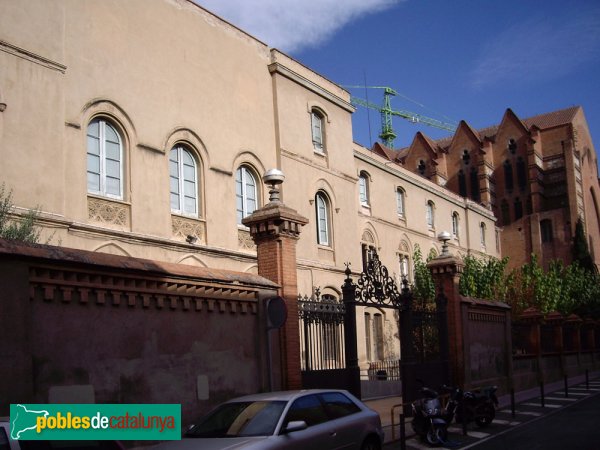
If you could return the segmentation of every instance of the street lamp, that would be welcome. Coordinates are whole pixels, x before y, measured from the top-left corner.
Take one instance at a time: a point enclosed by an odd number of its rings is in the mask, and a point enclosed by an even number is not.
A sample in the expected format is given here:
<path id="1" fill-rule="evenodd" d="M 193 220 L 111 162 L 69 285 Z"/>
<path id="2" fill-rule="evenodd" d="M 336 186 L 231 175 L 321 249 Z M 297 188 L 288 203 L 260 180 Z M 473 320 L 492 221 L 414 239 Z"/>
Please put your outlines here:
<path id="1" fill-rule="evenodd" d="M 442 231 L 437 236 L 438 240 L 442 242 L 442 252 L 440 256 L 444 257 L 445 256 L 450 256 L 450 254 L 448 250 L 448 242 L 451 238 L 451 237 L 450 233 L 446 231 Z"/>
<path id="2" fill-rule="evenodd" d="M 281 170 L 277 169 L 270 169 L 262 177 L 264 182 L 270 186 L 269 195 L 270 193 L 269 201 L 273 203 L 280 203 L 280 191 L 278 186 L 284 182 L 285 176 Z"/>

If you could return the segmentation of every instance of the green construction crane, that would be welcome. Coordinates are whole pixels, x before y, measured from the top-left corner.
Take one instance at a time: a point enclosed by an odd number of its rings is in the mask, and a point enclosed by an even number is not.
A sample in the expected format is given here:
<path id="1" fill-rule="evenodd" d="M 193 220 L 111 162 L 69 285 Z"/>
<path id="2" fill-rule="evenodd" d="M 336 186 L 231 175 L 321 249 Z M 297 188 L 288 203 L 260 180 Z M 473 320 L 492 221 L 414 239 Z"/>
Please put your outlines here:
<path id="1" fill-rule="evenodd" d="M 356 106 L 362 106 L 379 111 L 381 115 L 382 130 L 379 136 L 382 141 L 387 147 L 392 148 L 396 135 L 393 130 L 392 121 L 392 116 L 398 116 L 408 120 L 414 123 L 422 123 L 434 127 L 454 132 L 457 128 L 457 124 L 444 122 L 439 120 L 427 117 L 420 114 L 404 110 L 393 110 L 391 106 L 391 97 L 399 95 L 397 91 L 389 87 L 379 86 L 341 86 L 345 88 L 383 89 L 384 93 L 383 106 L 374 104 L 366 100 L 357 97 L 351 96 L 351 103 Z"/>

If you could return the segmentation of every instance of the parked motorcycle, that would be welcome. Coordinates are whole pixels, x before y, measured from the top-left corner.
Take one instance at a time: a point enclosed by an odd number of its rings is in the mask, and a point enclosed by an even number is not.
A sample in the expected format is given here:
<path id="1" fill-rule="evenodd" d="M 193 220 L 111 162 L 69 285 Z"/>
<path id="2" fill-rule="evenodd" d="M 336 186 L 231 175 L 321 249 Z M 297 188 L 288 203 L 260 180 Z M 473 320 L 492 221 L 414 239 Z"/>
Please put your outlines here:
<path id="1" fill-rule="evenodd" d="M 498 406 L 498 400 L 496 395 L 497 385 L 471 391 L 463 391 L 458 387 L 450 389 L 450 397 L 445 409 L 444 419 L 450 424 L 455 415 L 457 423 L 463 423 L 463 419 L 467 423 L 474 422 L 480 427 L 488 426 L 495 418 L 496 407 Z"/>
<path id="2" fill-rule="evenodd" d="M 442 406 L 437 392 L 424 386 L 419 390 L 424 397 L 411 403 L 413 418 L 411 424 L 414 432 L 430 445 L 437 445 L 442 444 L 447 441 L 447 429 L 449 424 L 444 417 L 445 412 Z"/>

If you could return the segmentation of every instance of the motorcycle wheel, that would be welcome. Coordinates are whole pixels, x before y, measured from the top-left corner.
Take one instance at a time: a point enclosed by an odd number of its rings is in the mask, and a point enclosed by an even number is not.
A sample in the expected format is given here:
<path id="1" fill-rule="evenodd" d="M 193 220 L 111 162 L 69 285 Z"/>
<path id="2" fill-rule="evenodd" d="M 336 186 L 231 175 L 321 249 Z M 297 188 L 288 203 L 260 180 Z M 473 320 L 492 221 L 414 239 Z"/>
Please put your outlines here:
<path id="1" fill-rule="evenodd" d="M 475 420 L 476 424 L 481 428 L 488 426 L 494 420 L 495 416 L 495 409 L 493 405 L 485 404 L 481 409 Z"/>
<path id="2" fill-rule="evenodd" d="M 432 426 L 430 427 L 429 427 L 425 436 L 425 441 L 430 445 L 438 445 L 440 442 L 438 436 L 438 430 Z"/>

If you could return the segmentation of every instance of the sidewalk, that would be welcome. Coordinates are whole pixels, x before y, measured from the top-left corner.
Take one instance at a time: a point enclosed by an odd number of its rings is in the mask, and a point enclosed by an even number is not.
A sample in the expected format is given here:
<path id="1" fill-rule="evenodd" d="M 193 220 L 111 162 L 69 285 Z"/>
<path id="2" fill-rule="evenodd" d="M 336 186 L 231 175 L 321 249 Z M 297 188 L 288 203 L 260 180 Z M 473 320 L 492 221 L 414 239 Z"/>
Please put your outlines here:
<path id="1" fill-rule="evenodd" d="M 381 418 L 382 426 L 385 433 L 385 444 L 400 439 L 399 422 L 399 415 L 401 408 L 394 406 L 402 404 L 402 397 L 397 396 L 371 400 L 365 400 L 364 403 L 370 408 L 378 412 Z M 521 391 L 515 393 L 515 404 L 519 404 L 540 396 L 541 391 L 539 387 L 535 387 L 527 390 Z M 555 382 L 544 385 L 545 396 L 549 396 L 553 393 L 564 390 L 564 380 Z M 511 403 L 510 393 L 499 397 L 499 410 L 511 407 Z M 568 387 L 585 382 L 585 375 L 579 375 L 568 379 Z M 406 437 L 411 437 L 414 433 L 410 425 L 410 418 L 407 418 L 405 426 Z M 600 379 L 600 371 L 596 371 L 589 373 L 589 381 Z M 393 411 L 395 424 L 394 431 L 395 439 L 392 439 L 392 408 L 395 407 Z"/>

